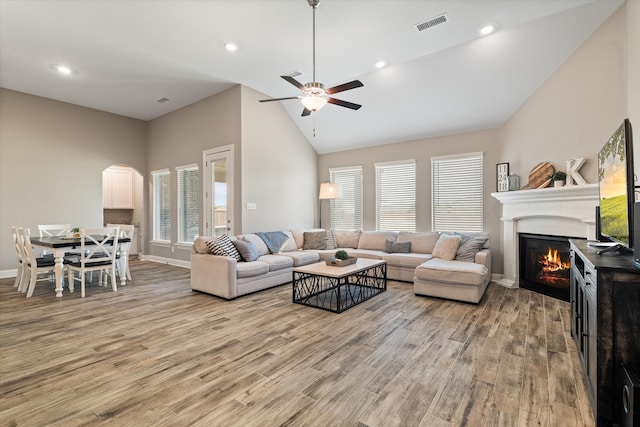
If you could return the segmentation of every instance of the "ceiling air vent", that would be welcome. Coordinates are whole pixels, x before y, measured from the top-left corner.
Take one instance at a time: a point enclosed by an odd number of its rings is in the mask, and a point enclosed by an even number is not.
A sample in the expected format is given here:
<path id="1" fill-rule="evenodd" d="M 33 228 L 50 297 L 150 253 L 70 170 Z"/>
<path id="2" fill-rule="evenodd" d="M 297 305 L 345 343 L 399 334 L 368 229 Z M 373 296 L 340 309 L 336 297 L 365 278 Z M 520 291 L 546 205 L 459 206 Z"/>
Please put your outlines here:
<path id="1" fill-rule="evenodd" d="M 171 98 L 163 97 L 161 98 L 159 98 L 156 102 L 160 103 L 164 103 L 169 101 L 170 99 Z"/>
<path id="2" fill-rule="evenodd" d="M 418 31 L 423 31 L 434 26 L 448 22 L 447 14 L 445 13 L 444 13 L 440 15 L 423 22 L 416 24 L 415 26 Z"/>
<path id="3" fill-rule="evenodd" d="M 297 77 L 303 74 L 303 72 L 298 69 L 296 69 L 287 74 L 286 75 L 293 78 Z"/>

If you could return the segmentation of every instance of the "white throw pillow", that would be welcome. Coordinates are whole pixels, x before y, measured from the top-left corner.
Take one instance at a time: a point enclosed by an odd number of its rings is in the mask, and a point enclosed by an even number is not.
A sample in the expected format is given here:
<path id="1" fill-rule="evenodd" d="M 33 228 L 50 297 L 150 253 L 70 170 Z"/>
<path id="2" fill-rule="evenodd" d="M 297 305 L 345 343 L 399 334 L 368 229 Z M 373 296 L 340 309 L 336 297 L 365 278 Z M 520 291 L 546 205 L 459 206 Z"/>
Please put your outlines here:
<path id="1" fill-rule="evenodd" d="M 434 248 L 433 253 L 434 257 L 446 260 L 452 260 L 456 257 L 457 251 L 461 241 L 461 236 L 455 235 L 441 234 Z"/>

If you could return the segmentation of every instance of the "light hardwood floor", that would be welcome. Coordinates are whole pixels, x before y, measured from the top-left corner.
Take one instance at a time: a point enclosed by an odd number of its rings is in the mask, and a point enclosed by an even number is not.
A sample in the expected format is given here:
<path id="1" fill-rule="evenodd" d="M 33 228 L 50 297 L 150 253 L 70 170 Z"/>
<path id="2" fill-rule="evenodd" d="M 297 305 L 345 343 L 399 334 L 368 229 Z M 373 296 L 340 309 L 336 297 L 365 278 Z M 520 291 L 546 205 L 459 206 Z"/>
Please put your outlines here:
<path id="1" fill-rule="evenodd" d="M 39 283 L 33 297 L 28 299 L 13 288 L 13 279 L 0 280 L 0 425 L 37 426 L 73 426 L 102 424 L 112 426 L 423 426 L 496 425 L 509 426 L 594 426 L 574 344 L 569 336 L 569 304 L 524 290 L 509 290 L 492 284 L 479 305 L 414 296 L 411 284 L 390 281 L 388 291 L 339 315 L 291 303 L 291 287 L 287 285 L 228 301 L 190 290 L 188 269 L 147 262 L 131 262 L 133 280 L 115 293 L 108 287 L 88 286 L 85 300 L 77 292 L 56 300 L 51 284 Z"/>

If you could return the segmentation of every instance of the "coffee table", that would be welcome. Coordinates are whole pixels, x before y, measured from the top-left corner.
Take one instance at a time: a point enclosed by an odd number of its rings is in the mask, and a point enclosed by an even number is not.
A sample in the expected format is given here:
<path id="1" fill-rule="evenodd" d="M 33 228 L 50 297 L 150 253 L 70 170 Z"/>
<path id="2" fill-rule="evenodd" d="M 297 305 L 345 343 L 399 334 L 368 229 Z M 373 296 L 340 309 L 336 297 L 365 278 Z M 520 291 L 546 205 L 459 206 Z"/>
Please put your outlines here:
<path id="1" fill-rule="evenodd" d="M 330 266 L 322 262 L 294 268 L 292 285 L 293 289 L 293 302 L 300 304 L 318 308 L 337 313 L 342 312 L 385 291 L 387 287 L 386 278 L 386 261 L 373 259 L 359 258 L 356 263 L 346 266 Z"/>

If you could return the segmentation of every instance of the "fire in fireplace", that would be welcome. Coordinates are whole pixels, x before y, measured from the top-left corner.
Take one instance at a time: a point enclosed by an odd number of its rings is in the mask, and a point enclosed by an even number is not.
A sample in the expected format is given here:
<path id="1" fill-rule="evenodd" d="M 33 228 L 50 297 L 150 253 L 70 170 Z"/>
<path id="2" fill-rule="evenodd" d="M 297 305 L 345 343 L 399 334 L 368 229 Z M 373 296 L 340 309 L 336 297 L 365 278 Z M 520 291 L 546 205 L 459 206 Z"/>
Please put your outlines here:
<path id="1" fill-rule="evenodd" d="M 520 287 L 569 302 L 570 276 L 570 249 L 567 237 L 527 234 L 519 234 L 520 270 L 519 281 Z"/>

